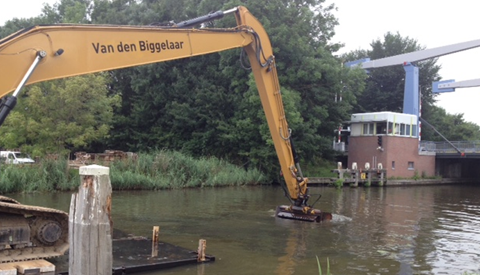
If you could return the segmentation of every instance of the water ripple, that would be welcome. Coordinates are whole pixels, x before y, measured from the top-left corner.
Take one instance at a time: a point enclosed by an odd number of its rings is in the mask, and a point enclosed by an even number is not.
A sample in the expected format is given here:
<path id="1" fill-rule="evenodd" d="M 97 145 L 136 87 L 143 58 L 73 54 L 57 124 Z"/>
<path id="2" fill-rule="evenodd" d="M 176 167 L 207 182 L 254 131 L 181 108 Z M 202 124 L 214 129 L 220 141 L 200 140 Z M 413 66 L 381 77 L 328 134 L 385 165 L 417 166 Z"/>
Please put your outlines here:
<path id="1" fill-rule="evenodd" d="M 479 270 L 480 254 L 480 233 L 478 229 L 480 225 L 480 206 L 476 205 L 460 204 L 448 205 L 449 209 L 443 209 L 437 219 L 438 225 L 434 231 L 435 239 L 433 243 L 435 250 L 427 255 L 427 260 L 431 263 L 433 273 L 443 271 L 458 272 L 465 271 L 474 272 Z"/>

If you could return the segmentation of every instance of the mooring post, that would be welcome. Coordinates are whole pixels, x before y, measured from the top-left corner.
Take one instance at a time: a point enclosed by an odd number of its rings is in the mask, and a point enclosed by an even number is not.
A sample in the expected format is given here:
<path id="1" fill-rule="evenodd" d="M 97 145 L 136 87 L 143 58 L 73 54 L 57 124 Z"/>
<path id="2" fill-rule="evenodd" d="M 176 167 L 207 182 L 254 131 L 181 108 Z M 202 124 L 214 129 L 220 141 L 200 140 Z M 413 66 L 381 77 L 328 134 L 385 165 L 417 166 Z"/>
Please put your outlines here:
<path id="1" fill-rule="evenodd" d="M 350 187 L 358 187 L 360 175 L 359 170 L 353 170 L 352 174 L 354 177 L 354 183 L 353 181 L 350 185 Z"/>
<path id="2" fill-rule="evenodd" d="M 380 175 L 379 186 L 383 186 L 384 184 L 384 170 L 381 170 Z"/>
<path id="3" fill-rule="evenodd" d="M 367 172 L 366 170 L 366 174 L 367 182 L 366 181 L 365 186 L 369 186 L 368 187 L 372 185 L 372 178 L 373 170 L 368 170 Z"/>
<path id="4" fill-rule="evenodd" d="M 79 172 L 81 179 L 81 183 L 78 194 L 73 194 L 71 201 L 69 215 L 69 274 L 74 275 L 94 274 L 99 275 L 111 275 L 113 263 L 112 256 L 112 233 L 113 227 L 111 217 L 111 198 L 112 190 L 109 175 L 109 168 L 103 166 L 92 165 L 80 167 Z"/>
<path id="5" fill-rule="evenodd" d="M 338 170 L 339 178 L 340 179 L 344 179 L 344 174 L 345 170 L 344 169 L 340 169 Z"/>
<path id="6" fill-rule="evenodd" d="M 155 226 L 153 227 L 152 240 L 152 257 L 156 257 L 158 256 L 158 252 L 159 236 L 159 226 Z"/>
<path id="7" fill-rule="evenodd" d="M 202 262 L 206 260 L 205 256 L 206 244 L 206 240 L 204 239 L 200 239 L 199 242 L 198 251 L 198 255 L 197 260 L 198 262 Z"/>

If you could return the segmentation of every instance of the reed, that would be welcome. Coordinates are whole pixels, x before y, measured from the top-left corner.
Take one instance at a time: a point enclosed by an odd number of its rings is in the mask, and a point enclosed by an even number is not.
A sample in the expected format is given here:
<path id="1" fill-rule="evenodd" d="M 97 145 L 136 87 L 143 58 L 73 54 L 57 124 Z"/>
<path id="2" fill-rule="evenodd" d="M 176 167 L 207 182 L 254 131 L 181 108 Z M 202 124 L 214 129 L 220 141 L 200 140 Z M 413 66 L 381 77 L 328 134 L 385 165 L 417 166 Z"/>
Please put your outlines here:
<path id="1" fill-rule="evenodd" d="M 266 176 L 256 169 L 246 170 L 220 159 L 212 157 L 195 158 L 175 151 L 164 150 L 148 154 L 140 154 L 137 159 L 118 160 L 111 163 L 97 163 L 101 165 L 110 166 L 110 177 L 113 190 L 151 190 L 181 188 L 250 185 L 262 184 L 266 182 Z M 35 192 L 68 191 L 76 190 L 80 182 L 78 170 L 69 167 L 67 158 L 56 160 L 41 160 L 38 164 L 25 166 L 21 165 L 0 165 L 0 194 L 20 192 Z"/>
<path id="2" fill-rule="evenodd" d="M 140 154 L 137 160 L 127 160 L 115 161 L 110 165 L 111 171 L 112 187 L 115 189 L 157 189 L 176 188 L 209 187 L 247 185 L 263 184 L 267 179 L 258 169 L 252 169 L 246 170 L 220 159 L 212 157 L 205 157 L 197 158 L 174 151 L 162 150 L 157 152 L 149 154 Z"/>
<path id="3" fill-rule="evenodd" d="M 79 181 L 79 177 L 78 172 L 72 171 L 68 166 L 68 161 L 65 159 L 60 159 L 58 160 L 46 160 L 34 165 L 4 165 L 0 166 L 0 193 L 29 192 L 45 192 L 58 190 L 63 191 L 73 190 L 78 187 Z"/>
<path id="4" fill-rule="evenodd" d="M 318 271 L 319 269 L 319 275 L 320 275 L 324 274 L 322 272 L 322 270 L 319 258 L 317 257 L 319 256 L 316 256 Z M 327 257 L 327 271 L 326 275 L 331 275 L 330 270 L 329 260 Z"/>

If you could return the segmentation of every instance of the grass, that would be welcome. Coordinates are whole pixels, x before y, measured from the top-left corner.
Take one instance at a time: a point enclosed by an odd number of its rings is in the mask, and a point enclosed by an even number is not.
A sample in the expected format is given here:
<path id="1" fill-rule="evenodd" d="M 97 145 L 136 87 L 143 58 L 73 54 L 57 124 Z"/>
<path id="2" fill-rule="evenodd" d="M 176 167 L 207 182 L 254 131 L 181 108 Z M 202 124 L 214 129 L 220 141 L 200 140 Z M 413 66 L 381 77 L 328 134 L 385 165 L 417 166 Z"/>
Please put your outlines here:
<path id="1" fill-rule="evenodd" d="M 346 179 L 340 178 L 338 178 L 333 184 L 334 187 L 338 189 L 339 189 L 343 188 L 345 180 Z"/>
<path id="2" fill-rule="evenodd" d="M 115 161 L 109 164 L 111 184 L 114 190 L 132 190 L 141 189 L 150 190 L 180 188 L 201 187 L 236 186 L 243 185 L 256 185 L 265 183 L 267 179 L 263 173 L 256 169 L 246 170 L 218 158 L 208 157 L 196 158 L 177 152 L 164 150 L 148 154 L 140 154 L 138 158 Z M 78 189 L 80 181 L 79 173 L 77 169 L 70 168 L 66 159 L 57 160 L 41 160 L 38 164 L 26 166 L 18 165 L 0 165 L 0 194 L 20 192 L 30 192 L 70 191 Z M 107 164 L 97 163 L 101 166 Z"/>
<path id="3" fill-rule="evenodd" d="M 329 161 L 321 159 L 317 159 L 310 163 L 301 163 L 302 169 L 304 174 L 309 177 L 336 177 L 337 175 L 336 173 L 332 172 L 332 170 L 337 168 L 336 163 Z"/>
<path id="4" fill-rule="evenodd" d="M 322 275 L 322 270 L 320 262 L 318 258 L 318 256 L 316 256 L 317 263 L 319 272 L 319 275 Z M 327 271 L 326 275 L 331 275 L 330 272 L 329 260 L 327 257 Z"/>

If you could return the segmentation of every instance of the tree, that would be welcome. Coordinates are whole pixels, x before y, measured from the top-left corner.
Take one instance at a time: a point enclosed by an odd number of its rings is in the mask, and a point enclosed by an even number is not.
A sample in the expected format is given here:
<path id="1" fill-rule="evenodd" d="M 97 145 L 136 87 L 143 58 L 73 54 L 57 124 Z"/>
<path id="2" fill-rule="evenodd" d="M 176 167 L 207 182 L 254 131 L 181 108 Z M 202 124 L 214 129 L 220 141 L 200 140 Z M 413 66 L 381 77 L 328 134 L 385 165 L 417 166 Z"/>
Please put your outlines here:
<path id="1" fill-rule="evenodd" d="M 25 151 L 30 152 L 34 155 L 42 155 L 46 153 L 67 153 L 71 150 L 77 150 L 90 147 L 94 144 L 105 143 L 109 134 L 113 118 L 113 108 L 119 105 L 121 97 L 110 93 L 109 86 L 110 79 L 108 73 L 99 73 L 99 74 L 80 76 L 35 84 L 22 91 L 18 106 L 14 109 L 1 128 L 0 146 L 10 148 L 22 147 Z M 40 24 L 71 23 L 88 23 L 92 12 L 93 0 L 63 0 L 52 6 L 45 4 L 40 16 L 27 19 L 16 19 L 6 22 L 5 26 L 0 28 L 0 36 L 6 36 L 20 29 Z"/>
<path id="2" fill-rule="evenodd" d="M 0 129 L 0 147 L 15 148 L 22 147 L 35 156 L 42 155 L 46 153 L 59 153 L 66 154 L 72 149 L 81 149 L 87 147 L 92 141 L 105 140 L 108 136 L 113 115 L 113 107 L 119 104 L 119 96 L 108 96 L 107 79 L 104 74 L 92 74 L 86 76 L 70 78 L 33 85 L 27 89 L 19 100 L 19 104 L 12 112 Z"/>
<path id="3" fill-rule="evenodd" d="M 355 112 L 376 112 L 383 111 L 402 112 L 403 108 L 404 84 L 405 72 L 401 64 L 397 66 L 393 66 L 369 70 L 369 76 L 366 83 L 366 88 L 362 97 L 358 98 L 358 105 L 355 109 Z M 384 35 L 383 41 L 379 40 L 372 41 L 370 50 L 356 50 L 343 57 L 349 61 L 368 57 L 373 60 L 421 50 L 425 49 L 414 39 L 407 37 L 403 37 L 398 33 L 394 34 L 389 32 Z M 437 59 L 431 59 L 414 64 L 419 68 L 419 85 L 421 94 L 422 108 L 427 108 L 435 103 L 435 96 L 432 92 L 431 83 L 440 79 L 438 72 L 441 67 L 436 64 Z"/>
<path id="4" fill-rule="evenodd" d="M 473 141 L 480 140 L 480 126 L 473 123 L 467 122 L 464 119 L 463 114 L 448 114 L 445 109 L 434 105 L 430 108 L 426 110 L 422 116 L 428 117 L 427 122 L 430 124 L 446 138 L 451 141 Z M 445 140 L 431 128 L 423 123 L 422 126 L 422 139 L 432 141 L 443 141 Z"/>

